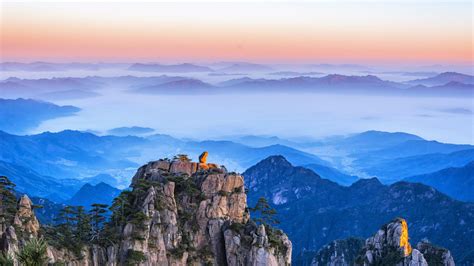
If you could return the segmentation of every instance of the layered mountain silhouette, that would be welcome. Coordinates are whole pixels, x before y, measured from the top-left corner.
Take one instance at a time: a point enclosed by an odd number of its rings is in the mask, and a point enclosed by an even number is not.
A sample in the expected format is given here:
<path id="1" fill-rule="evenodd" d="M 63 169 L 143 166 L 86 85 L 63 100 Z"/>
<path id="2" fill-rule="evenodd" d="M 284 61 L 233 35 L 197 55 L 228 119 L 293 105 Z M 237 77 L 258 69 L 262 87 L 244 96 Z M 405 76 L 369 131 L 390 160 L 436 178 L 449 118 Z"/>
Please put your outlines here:
<path id="1" fill-rule="evenodd" d="M 339 184 L 348 186 L 350 185 L 359 179 L 357 176 L 346 174 L 334 168 L 317 164 L 309 164 L 303 166 L 317 173 L 323 178 L 328 179 Z"/>
<path id="2" fill-rule="evenodd" d="M 91 208 L 91 205 L 97 203 L 110 205 L 115 197 L 117 197 L 120 193 L 122 191 L 103 182 L 93 185 L 87 183 L 80 188 L 70 199 L 64 202 L 65 204 L 75 206 L 83 206 L 87 209 Z"/>
<path id="3" fill-rule="evenodd" d="M 422 79 L 418 79 L 407 82 L 409 83 L 418 85 L 431 86 L 439 86 L 451 83 L 451 82 L 461 84 L 461 83 L 468 84 L 474 84 L 474 76 L 455 72 L 445 72 L 435 76 L 427 78 Z"/>
<path id="4" fill-rule="evenodd" d="M 42 175 L 51 176 L 57 178 L 75 178 L 86 177 L 104 171 L 104 169 L 123 169 L 137 165 L 129 160 L 123 159 L 134 154 L 134 147 L 139 148 L 139 144 L 147 141 L 136 137 L 122 137 L 110 136 L 100 137 L 90 133 L 69 130 L 56 133 L 52 133 L 48 132 L 36 135 L 20 136 L 8 134 L 4 132 L 0 132 L 0 142 L 2 149 L 0 149 L 0 160 L 34 170 Z"/>
<path id="5" fill-rule="evenodd" d="M 471 162 L 461 167 L 452 167 L 431 173 L 409 177 L 405 180 L 412 182 L 419 182 L 431 186 L 444 193 L 458 200 L 474 202 L 474 161 Z"/>
<path id="6" fill-rule="evenodd" d="M 397 217 L 405 217 L 409 223 L 411 239 L 416 242 L 426 237 L 435 244 L 440 244 L 451 250 L 456 260 L 461 261 L 473 252 L 474 240 L 474 204 L 454 200 L 431 187 L 416 183 L 398 182 L 388 186 L 382 184 L 376 178 L 359 180 L 347 188 L 334 182 L 322 178 L 311 170 L 301 167 L 294 167 L 283 156 L 272 156 L 260 162 L 244 172 L 249 191 L 249 206 L 254 205 L 261 196 L 268 198 L 272 206 L 276 208 L 282 227 L 293 241 L 295 254 L 299 254 L 304 250 L 317 250 L 323 245 L 333 240 L 345 238 L 352 236 L 368 237 L 382 224 Z"/>
<path id="7" fill-rule="evenodd" d="M 179 64 L 175 65 L 151 64 L 147 64 L 137 63 L 132 65 L 127 69 L 129 70 L 147 72 L 158 72 L 167 73 L 165 72 L 174 73 L 199 72 L 210 72 L 214 71 L 211 68 L 203 66 L 196 65 L 188 63 Z"/>
<path id="8" fill-rule="evenodd" d="M 132 90 L 132 92 L 148 94 L 184 94 L 201 93 L 205 93 L 210 91 L 215 88 L 213 85 L 204 82 L 200 80 L 194 79 L 180 79 L 182 80 L 177 80 L 150 86 L 142 87 Z"/>
<path id="9" fill-rule="evenodd" d="M 230 73 L 243 73 L 262 72 L 268 72 L 273 70 L 273 68 L 265 65 L 251 63 L 241 62 L 233 62 L 235 63 L 230 63 L 225 66 L 222 68 L 218 69 L 219 72 Z"/>
<path id="10" fill-rule="evenodd" d="M 50 176 L 45 176 L 40 174 L 32 169 L 31 169 L 3 161 L 0 161 L 0 175 L 5 176 L 9 176 L 16 185 L 16 190 L 21 193 L 28 193 L 29 195 L 44 198 L 48 198 L 57 202 L 61 202 L 71 197 L 72 194 L 79 189 L 79 182 L 69 182 L 70 180 L 66 184 Z"/>
<path id="11" fill-rule="evenodd" d="M 230 90 L 265 91 L 263 92 L 280 91 L 311 91 L 332 92 L 343 91 L 366 92 L 397 92 L 398 89 L 407 87 L 403 84 L 389 81 L 384 81 L 373 75 L 361 76 L 350 76 L 335 74 L 331 74 L 320 78 L 314 77 L 306 77 L 302 76 L 298 77 L 277 79 L 256 79 L 244 78 L 233 80 L 231 80 L 218 84 Z"/>
<path id="12" fill-rule="evenodd" d="M 28 130 L 37 127 L 42 121 L 60 117 L 70 116 L 80 111 L 80 108 L 68 105 L 62 106 L 46 102 L 28 99 L 21 99 L 0 99 L 0 130 L 9 132 L 14 134 L 17 133 L 24 133 Z"/>
<path id="13" fill-rule="evenodd" d="M 0 161 L 4 162 L 3 174 L 14 172 L 31 173 L 24 177 L 24 183 L 19 178 L 15 180 L 19 186 L 24 187 L 21 191 L 36 196 L 45 197 L 54 201 L 59 202 L 70 197 L 86 182 L 96 185 L 95 179 L 100 180 L 113 186 L 123 186 L 125 183 L 118 183 L 110 174 L 122 176 L 131 175 L 130 169 L 137 165 L 135 157 L 144 158 L 158 154 L 165 156 L 178 152 L 184 152 L 196 157 L 204 150 L 211 152 L 211 160 L 226 162 L 230 170 L 239 170 L 244 169 L 271 155 L 280 154 L 284 155 L 293 163 L 297 165 L 316 164 L 327 167 L 329 163 L 314 155 L 283 145 L 274 145 L 259 147 L 252 147 L 229 141 L 194 141 L 177 139 L 167 135 L 153 135 L 148 137 L 124 136 L 98 136 L 91 133 L 67 130 L 55 133 L 48 132 L 35 135 L 21 136 L 0 132 Z M 63 189 L 65 183 L 74 183 L 75 190 Z M 37 183 L 32 184 L 28 183 L 30 179 Z M 52 191 L 47 194 L 48 186 Z M 53 186 L 51 182 L 59 183 Z"/>
<path id="14" fill-rule="evenodd" d="M 383 159 L 373 162 L 372 159 L 362 159 L 354 162 L 361 170 L 374 176 L 383 176 L 384 180 L 388 182 L 399 180 L 415 175 L 437 171 L 450 167 L 461 167 L 474 160 L 474 149 L 467 149 L 449 153 L 434 153 L 404 157 L 389 159 Z"/>
<path id="15" fill-rule="evenodd" d="M 134 126 L 130 127 L 119 127 L 108 130 L 107 133 L 111 135 L 120 136 L 133 136 L 147 134 L 153 133 L 155 131 L 153 128 L 145 127 Z"/>

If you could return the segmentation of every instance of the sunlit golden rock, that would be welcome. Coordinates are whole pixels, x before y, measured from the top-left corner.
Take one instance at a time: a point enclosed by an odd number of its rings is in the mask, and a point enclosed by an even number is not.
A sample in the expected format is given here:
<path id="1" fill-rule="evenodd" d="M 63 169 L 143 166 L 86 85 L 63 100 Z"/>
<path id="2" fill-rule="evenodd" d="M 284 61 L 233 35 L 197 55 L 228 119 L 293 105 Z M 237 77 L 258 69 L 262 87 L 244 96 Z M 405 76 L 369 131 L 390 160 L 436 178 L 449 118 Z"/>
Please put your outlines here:
<path id="1" fill-rule="evenodd" d="M 402 230 L 400 238 L 400 247 L 404 248 L 404 253 L 405 257 L 410 255 L 412 252 L 412 248 L 409 242 L 408 227 L 408 226 L 405 219 L 401 219 Z"/>
<path id="2" fill-rule="evenodd" d="M 206 151 L 204 151 L 199 157 L 199 168 L 201 169 L 208 170 L 209 168 L 208 164 L 207 163 L 208 152 Z"/>
<path id="3" fill-rule="evenodd" d="M 206 164 L 207 162 L 208 153 L 209 152 L 205 151 L 199 156 L 199 162 L 202 164 Z"/>

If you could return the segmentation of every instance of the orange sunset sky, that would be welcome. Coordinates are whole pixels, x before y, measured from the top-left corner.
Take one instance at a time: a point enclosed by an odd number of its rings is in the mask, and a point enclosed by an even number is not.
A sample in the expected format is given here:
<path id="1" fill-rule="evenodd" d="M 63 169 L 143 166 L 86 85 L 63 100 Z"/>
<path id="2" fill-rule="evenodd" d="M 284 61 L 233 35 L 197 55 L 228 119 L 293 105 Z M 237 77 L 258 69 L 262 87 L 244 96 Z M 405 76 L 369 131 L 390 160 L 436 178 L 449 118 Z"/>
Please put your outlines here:
<path id="1" fill-rule="evenodd" d="M 325 1 L 290 3 L 279 2 L 251 3 L 181 2 L 171 3 L 107 2 L 97 3 L 90 1 L 80 3 L 64 2 L 15 2 L 7 1 L 1 3 L 1 61 L 8 61 L 172 61 L 246 60 L 264 62 L 384 62 L 463 63 L 473 63 L 473 48 L 472 5 L 471 1 L 457 2 L 406 1 L 396 2 L 355 1 L 343 2 Z"/>

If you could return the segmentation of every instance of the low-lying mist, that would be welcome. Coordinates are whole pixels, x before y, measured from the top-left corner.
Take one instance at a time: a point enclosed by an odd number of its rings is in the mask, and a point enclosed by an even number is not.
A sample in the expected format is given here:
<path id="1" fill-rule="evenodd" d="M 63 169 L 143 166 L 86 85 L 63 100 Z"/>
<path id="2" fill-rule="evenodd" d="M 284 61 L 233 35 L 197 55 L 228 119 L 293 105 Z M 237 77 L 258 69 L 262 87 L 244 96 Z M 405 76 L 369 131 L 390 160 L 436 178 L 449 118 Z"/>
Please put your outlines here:
<path id="1" fill-rule="evenodd" d="M 89 130 L 104 132 L 112 128 L 124 126 L 142 126 L 154 128 L 157 132 L 175 136 L 202 139 L 216 138 L 227 135 L 252 134 L 275 135 L 288 138 L 305 136 L 320 137 L 372 130 L 409 132 L 426 138 L 453 143 L 474 143 L 473 130 L 472 99 L 432 97 L 408 97 L 301 93 L 241 94 L 199 95 L 144 95 L 125 92 L 123 88 L 114 87 L 101 90 L 102 96 L 98 97 L 78 100 L 57 101 L 58 104 L 70 104 L 83 109 L 77 115 L 45 121 L 33 132 L 56 131 L 66 129 Z M 468 110 L 464 112 L 457 112 L 453 110 Z"/>

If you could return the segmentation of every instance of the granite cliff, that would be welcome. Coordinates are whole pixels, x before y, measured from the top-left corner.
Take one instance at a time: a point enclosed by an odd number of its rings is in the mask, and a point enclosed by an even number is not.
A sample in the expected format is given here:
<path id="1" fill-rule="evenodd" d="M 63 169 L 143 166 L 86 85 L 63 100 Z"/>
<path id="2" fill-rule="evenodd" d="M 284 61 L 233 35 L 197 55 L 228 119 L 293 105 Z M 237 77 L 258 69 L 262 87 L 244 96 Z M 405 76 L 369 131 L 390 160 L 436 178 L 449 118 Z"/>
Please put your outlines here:
<path id="1" fill-rule="evenodd" d="M 151 162 L 139 168 L 132 180 L 131 189 L 124 192 L 114 200 L 110 222 L 104 222 L 100 230 L 92 228 L 91 232 L 84 238 L 75 235 L 70 237 L 82 245 L 71 243 L 58 238 L 57 229 L 45 227 L 40 233 L 40 227 L 32 210 L 31 202 L 27 196 L 22 197 L 17 206 L 17 212 L 13 224 L 1 228 L 1 251 L 17 263 L 17 253 L 29 238 L 44 238 L 48 244 L 47 252 L 49 263 L 63 263 L 67 265 L 291 265 L 292 244 L 283 232 L 263 224 L 256 224 L 250 217 L 248 210 L 243 177 L 236 173 L 229 173 L 223 166 L 207 163 L 205 154 L 198 163 L 192 162 L 185 156 L 178 156 L 171 160 L 160 160 Z M 72 225 L 79 228 L 79 221 Z M 67 248 L 73 244 L 75 249 Z"/>
<path id="2" fill-rule="evenodd" d="M 351 238 L 334 241 L 324 246 L 316 253 L 311 262 L 311 266 L 348 266 L 353 265 L 362 266 L 383 265 L 406 266 L 454 266 L 454 260 L 450 253 L 447 249 L 437 247 L 426 241 L 418 243 L 417 247 L 412 249 L 409 239 L 409 234 L 407 222 L 403 218 L 398 218 L 384 225 L 371 237 L 364 241 L 356 238 Z"/>

